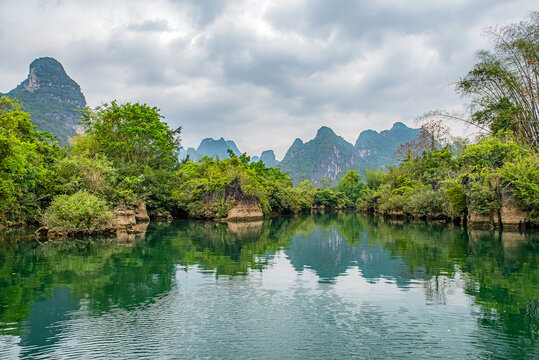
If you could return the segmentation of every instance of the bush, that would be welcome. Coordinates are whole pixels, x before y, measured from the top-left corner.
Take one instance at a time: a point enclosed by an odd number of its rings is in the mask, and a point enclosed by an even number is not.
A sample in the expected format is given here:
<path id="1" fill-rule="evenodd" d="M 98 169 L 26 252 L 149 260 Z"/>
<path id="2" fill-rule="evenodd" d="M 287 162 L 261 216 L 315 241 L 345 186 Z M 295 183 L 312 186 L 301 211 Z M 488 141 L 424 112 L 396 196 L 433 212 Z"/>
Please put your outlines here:
<path id="1" fill-rule="evenodd" d="M 362 189 L 364 185 L 361 181 L 361 177 L 356 170 L 347 170 L 344 176 L 340 181 L 337 187 L 337 190 L 345 194 L 350 201 L 355 203 L 359 197 Z"/>
<path id="2" fill-rule="evenodd" d="M 95 195 L 102 196 L 111 196 L 114 191 L 114 186 L 116 183 L 116 170 L 105 156 L 101 154 L 90 155 L 89 152 L 72 154 L 68 157 L 60 159 L 55 163 L 54 170 L 56 177 L 56 181 L 59 185 L 59 189 L 61 193 L 72 194 L 80 190 L 85 190 Z"/>
<path id="3" fill-rule="evenodd" d="M 421 189 L 417 189 L 410 197 L 408 201 L 404 203 L 403 207 L 405 212 L 412 213 L 417 215 L 422 216 L 430 214 L 437 214 L 443 212 L 444 202 L 444 197 L 442 193 L 428 188 L 423 188 Z"/>
<path id="4" fill-rule="evenodd" d="M 82 190 L 70 195 L 59 195 L 54 198 L 49 208 L 47 208 L 42 218 L 43 224 L 52 229 L 63 232 L 78 232 L 76 231 L 90 232 L 103 229 L 114 216 L 103 199 Z"/>

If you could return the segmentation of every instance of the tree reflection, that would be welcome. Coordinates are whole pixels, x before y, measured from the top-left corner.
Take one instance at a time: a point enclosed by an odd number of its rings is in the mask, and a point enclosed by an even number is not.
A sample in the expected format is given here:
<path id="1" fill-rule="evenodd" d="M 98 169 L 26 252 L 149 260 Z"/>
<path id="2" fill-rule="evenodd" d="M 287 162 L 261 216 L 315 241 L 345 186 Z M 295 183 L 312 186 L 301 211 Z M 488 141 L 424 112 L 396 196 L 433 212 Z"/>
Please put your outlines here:
<path id="1" fill-rule="evenodd" d="M 536 345 L 539 319 L 539 241 L 537 233 L 530 234 L 468 231 L 459 227 L 391 221 L 349 213 L 332 213 L 279 218 L 250 223 L 224 223 L 193 221 L 179 221 L 172 224 L 151 224 L 145 237 L 133 239 L 94 239 L 52 242 L 41 245 L 33 241 L 4 241 L 0 246 L 0 328 L 1 335 L 19 335 L 29 344 L 36 338 L 28 327 L 53 329 L 49 325 L 84 303 L 90 314 L 98 315 L 116 308 L 134 310 L 168 294 L 175 283 L 178 269 L 195 269 L 209 272 L 216 276 L 244 276 L 253 271 L 262 271 L 271 265 L 276 253 L 283 251 L 296 271 L 310 269 L 316 273 L 322 282 L 332 282 L 354 266 L 368 282 L 389 281 L 405 291 L 414 283 L 423 285 L 426 304 L 446 304 L 449 294 L 461 288 L 473 298 L 478 310 L 478 324 L 485 334 L 504 334 L 516 337 L 525 354 Z M 36 317 L 48 300 L 57 317 L 45 318 Z M 497 344 L 488 335 L 481 335 L 485 347 L 495 354 Z"/>

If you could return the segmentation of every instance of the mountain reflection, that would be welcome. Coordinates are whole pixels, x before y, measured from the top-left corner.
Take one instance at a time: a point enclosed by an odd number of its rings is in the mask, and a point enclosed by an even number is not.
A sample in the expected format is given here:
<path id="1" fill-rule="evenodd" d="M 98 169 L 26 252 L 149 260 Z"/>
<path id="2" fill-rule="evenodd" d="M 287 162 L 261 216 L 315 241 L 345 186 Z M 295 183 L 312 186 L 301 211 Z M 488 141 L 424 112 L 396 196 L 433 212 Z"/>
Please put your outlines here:
<path id="1" fill-rule="evenodd" d="M 169 224 L 151 224 L 144 238 L 128 239 L 98 239 L 52 242 L 42 244 L 6 237 L 0 245 L 0 335 L 18 335 L 29 356 L 32 348 L 54 344 L 61 328 L 56 326 L 83 306 L 91 316 L 100 316 L 115 309 L 130 311 L 142 309 L 167 296 L 178 283 L 177 271 L 196 271 L 215 278 L 249 277 L 254 272 L 262 272 L 273 267 L 276 257 L 283 254 L 298 275 L 309 269 L 316 274 L 320 283 L 335 283 L 351 269 L 357 268 L 361 276 L 369 283 L 387 282 L 393 284 L 401 291 L 421 287 L 426 305 L 445 305 L 450 293 L 461 291 L 471 296 L 479 311 L 477 318 L 479 326 L 489 333 L 493 331 L 517 337 L 526 349 L 536 345 L 539 319 L 539 242 L 537 233 L 526 234 L 503 232 L 467 231 L 459 227 L 413 223 L 396 223 L 350 213 L 333 213 L 279 218 L 249 223 L 225 223 L 194 221 L 180 221 Z M 496 343 L 485 337 L 482 341 L 488 348 L 496 349 Z"/>

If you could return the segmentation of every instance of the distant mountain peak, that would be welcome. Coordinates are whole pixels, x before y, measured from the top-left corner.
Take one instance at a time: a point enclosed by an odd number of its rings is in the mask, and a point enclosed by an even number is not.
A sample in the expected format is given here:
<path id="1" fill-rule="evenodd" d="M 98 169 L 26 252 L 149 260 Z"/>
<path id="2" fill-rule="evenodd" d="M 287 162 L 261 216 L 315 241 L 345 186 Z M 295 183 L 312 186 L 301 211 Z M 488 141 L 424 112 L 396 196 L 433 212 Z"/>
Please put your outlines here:
<path id="1" fill-rule="evenodd" d="M 345 170 L 358 167 L 360 159 L 352 145 L 344 139 L 336 134 L 328 126 L 323 126 L 317 132 L 316 137 L 304 143 L 297 138 L 287 152 L 280 165 L 282 170 L 289 171 L 292 178 L 296 182 L 303 178 L 307 178 L 318 186 L 321 178 L 329 178 L 335 182 L 342 176 Z"/>
<path id="2" fill-rule="evenodd" d="M 332 129 L 326 126 L 322 126 L 317 132 L 317 137 L 324 136 L 336 136 L 336 135 Z"/>
<path id="3" fill-rule="evenodd" d="M 395 122 L 392 127 L 392 129 L 397 129 L 401 128 L 404 129 L 408 129 L 409 127 L 403 123 L 401 122 Z"/>
<path id="4" fill-rule="evenodd" d="M 203 139 L 199 145 L 196 150 L 192 148 L 190 148 L 185 151 L 180 152 L 180 158 L 184 158 L 188 155 L 193 162 L 196 162 L 205 156 L 214 157 L 218 157 L 221 159 L 225 159 L 229 157 L 228 150 L 231 149 L 236 156 L 242 155 L 233 140 L 225 140 L 222 136 L 218 140 L 209 137 Z"/>
<path id="5" fill-rule="evenodd" d="M 315 138 L 305 143 L 297 138 L 287 152 L 280 164 L 281 169 L 288 172 L 295 182 L 307 178 L 316 185 L 320 184 L 320 178 L 330 178 L 335 185 L 346 171 L 352 169 L 362 172 L 367 168 L 387 168 L 398 163 L 395 153 L 399 145 L 410 141 L 416 137 L 419 129 L 410 128 L 398 121 L 388 130 L 384 130 L 379 133 L 373 130 L 366 130 L 362 131 L 356 142 L 355 147 L 328 127 L 324 125 L 319 129 Z"/>
<path id="6" fill-rule="evenodd" d="M 302 144 L 304 144 L 302 140 L 300 138 L 296 138 L 293 143 L 292 146 L 304 145 Z"/>
<path id="7" fill-rule="evenodd" d="M 273 150 L 266 150 L 261 153 L 260 160 L 268 167 L 274 167 L 278 165 L 280 163 L 276 160 L 275 155 Z"/>
<path id="8" fill-rule="evenodd" d="M 261 153 L 261 157 L 266 156 L 273 156 L 275 159 L 274 151 L 272 150 L 266 150 Z"/>

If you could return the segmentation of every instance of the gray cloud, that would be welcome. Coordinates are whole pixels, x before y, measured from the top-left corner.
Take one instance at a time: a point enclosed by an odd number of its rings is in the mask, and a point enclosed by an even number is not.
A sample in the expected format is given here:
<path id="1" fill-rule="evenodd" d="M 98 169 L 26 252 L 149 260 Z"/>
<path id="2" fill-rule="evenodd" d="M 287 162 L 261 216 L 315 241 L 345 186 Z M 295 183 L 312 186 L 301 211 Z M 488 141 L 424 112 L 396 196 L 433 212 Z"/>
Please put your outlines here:
<path id="1" fill-rule="evenodd" d="M 127 29 L 136 31 L 149 32 L 157 31 L 158 32 L 167 31 L 171 30 L 169 27 L 168 21 L 165 19 L 157 19 L 155 20 L 147 20 L 141 23 L 136 23 L 127 25 Z"/>
<path id="2" fill-rule="evenodd" d="M 266 149 L 274 149 L 281 158 L 296 136 L 306 140 L 314 136 L 319 126 L 328 125 L 352 143 L 365 128 L 387 129 L 396 121 L 411 122 L 416 116 L 435 108 L 461 109 L 465 100 L 454 94 L 450 84 L 468 71 L 473 63 L 475 51 L 490 44 L 481 34 L 484 27 L 510 23 L 526 17 L 536 4 L 529 0 L 511 2 L 478 0 L 460 0 L 441 2 L 418 0 L 404 2 L 399 0 L 329 1 L 323 0 L 237 1 L 207 0 L 105 1 L 33 1 L 3 0 L 0 4 L 0 47 L 4 50 L 0 62 L 0 92 L 7 92 L 25 78 L 29 63 L 39 56 L 53 56 L 63 64 L 69 75 L 79 83 L 91 106 L 114 99 L 122 101 L 141 101 L 160 108 L 167 121 L 174 127 L 183 125 L 184 146 L 197 146 L 203 137 L 223 137 L 235 140 L 239 148 L 254 155 Z"/>

